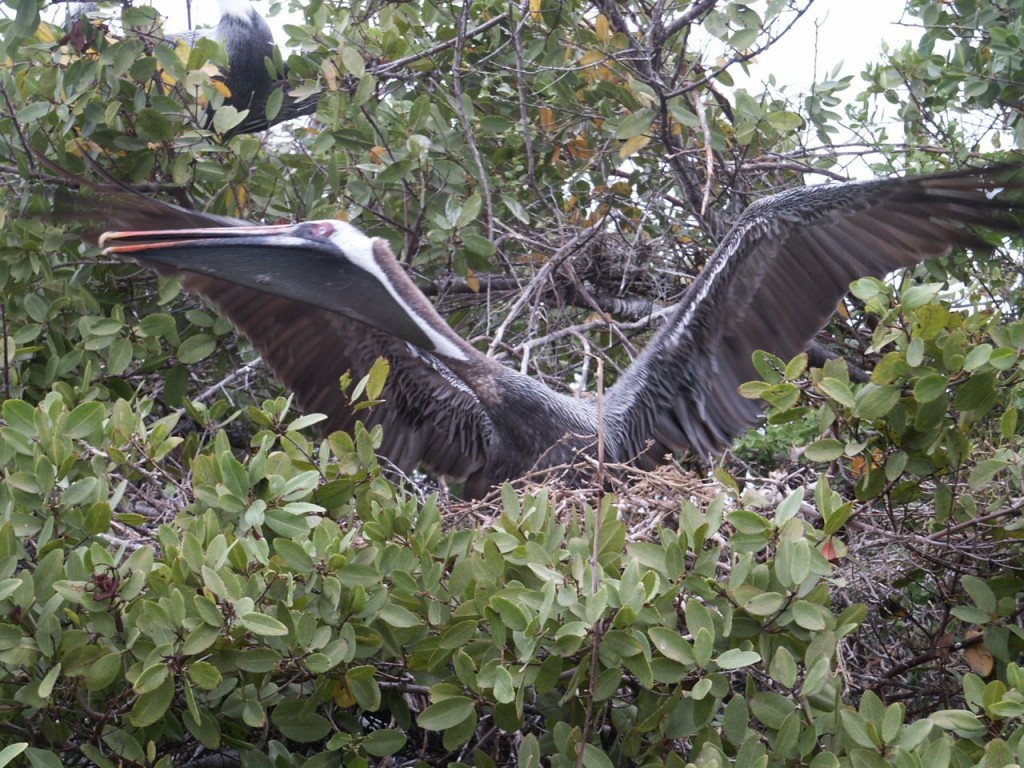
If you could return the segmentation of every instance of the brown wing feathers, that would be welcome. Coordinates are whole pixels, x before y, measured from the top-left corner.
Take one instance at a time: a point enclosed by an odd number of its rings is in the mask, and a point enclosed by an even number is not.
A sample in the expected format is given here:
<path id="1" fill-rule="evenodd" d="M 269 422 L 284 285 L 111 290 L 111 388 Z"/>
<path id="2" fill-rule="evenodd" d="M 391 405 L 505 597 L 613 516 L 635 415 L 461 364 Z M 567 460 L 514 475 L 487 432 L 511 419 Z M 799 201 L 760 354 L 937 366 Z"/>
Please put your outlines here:
<path id="1" fill-rule="evenodd" d="M 1016 165 L 966 172 L 794 190 L 756 202 L 742 216 L 645 351 L 605 395 L 610 454 L 620 461 L 638 457 L 648 466 L 669 451 L 692 448 L 703 454 L 723 447 L 755 420 L 762 406 L 737 394 L 737 386 L 757 376 L 750 355 L 760 348 L 787 359 L 806 348 L 855 278 L 886 273 L 948 252 L 953 245 L 987 249 L 987 242 L 963 224 L 1020 232 L 1022 224 L 1016 214 L 1024 172 Z M 250 338 L 285 385 L 294 391 L 305 409 L 327 413 L 329 429 L 351 429 L 354 416 L 338 387 L 338 377 L 347 370 L 360 377 L 380 353 L 392 359 L 392 371 L 385 393 L 387 407 L 370 412 L 368 419 L 385 427 L 381 453 L 405 471 L 422 464 L 442 474 L 472 478 L 473 487 L 504 479 L 497 467 L 528 466 L 552 445 L 524 445 L 516 426 L 491 420 L 517 374 L 481 376 L 491 389 L 469 388 L 474 364 L 493 374 L 494 364 L 460 341 L 455 346 L 467 352 L 457 372 L 433 355 L 347 317 L 211 277 L 188 274 L 185 286 L 208 297 Z M 108 219 L 142 230 L 163 210 L 172 211 L 158 226 L 200 227 L 226 221 L 152 201 L 138 207 L 142 212 L 116 211 Z M 566 432 L 594 423 L 591 404 L 565 399 L 549 412 L 564 414 Z M 560 397 L 538 385 L 518 386 L 522 407 L 542 412 Z M 423 318 L 436 314 L 411 282 L 404 289 Z M 495 456 L 510 445 L 531 456 Z M 559 422 L 544 429 L 562 435 Z M 126 194 L 118 189 L 114 197 L 115 206 Z"/>
<path id="2" fill-rule="evenodd" d="M 609 393 L 623 402 L 616 410 L 627 423 L 625 452 L 635 455 L 652 436 L 658 451 L 693 448 L 704 455 L 724 446 L 754 422 L 761 406 L 738 395 L 737 386 L 758 376 L 750 357 L 759 348 L 787 359 L 803 351 L 826 322 L 854 279 L 887 273 L 948 252 L 954 245 L 987 249 L 992 246 L 963 224 L 1020 232 L 1021 224 L 1016 212 L 1022 186 L 1020 167 L 1009 166 L 979 171 L 800 189 L 758 201 L 742 217 L 705 268 L 711 272 L 695 281 L 664 328 L 637 363 Z"/>

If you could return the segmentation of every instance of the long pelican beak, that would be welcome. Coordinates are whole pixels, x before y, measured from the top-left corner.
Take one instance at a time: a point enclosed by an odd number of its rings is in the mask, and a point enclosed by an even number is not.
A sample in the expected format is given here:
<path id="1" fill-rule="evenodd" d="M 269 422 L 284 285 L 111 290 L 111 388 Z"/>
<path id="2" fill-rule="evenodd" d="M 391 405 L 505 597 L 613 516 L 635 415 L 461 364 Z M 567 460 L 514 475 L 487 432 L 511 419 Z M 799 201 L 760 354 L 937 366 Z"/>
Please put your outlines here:
<path id="1" fill-rule="evenodd" d="M 423 320 L 413 313 L 385 271 L 378 267 L 374 254 L 374 241 L 357 232 L 350 240 L 341 243 L 318 234 L 317 221 L 293 225 L 249 226 L 167 230 L 106 232 L 98 241 L 105 253 L 128 256 L 165 274 L 182 272 L 200 275 L 341 314 L 428 350 L 436 349 Z"/>

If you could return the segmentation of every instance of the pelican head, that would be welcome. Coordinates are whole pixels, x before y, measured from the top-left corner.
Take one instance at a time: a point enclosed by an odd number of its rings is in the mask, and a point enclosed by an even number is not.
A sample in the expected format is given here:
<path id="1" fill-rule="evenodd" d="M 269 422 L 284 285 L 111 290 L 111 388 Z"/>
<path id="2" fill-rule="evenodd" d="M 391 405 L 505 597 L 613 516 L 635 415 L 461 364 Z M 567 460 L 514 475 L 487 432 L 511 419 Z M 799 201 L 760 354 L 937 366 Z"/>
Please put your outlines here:
<path id="1" fill-rule="evenodd" d="M 192 273 L 211 277 L 263 293 L 316 306 L 345 316 L 416 345 L 420 349 L 456 360 L 467 359 L 461 342 L 427 302 L 397 262 L 385 240 L 367 236 L 351 224 L 338 220 L 317 220 L 288 225 L 264 225 L 165 230 L 106 232 L 98 240 L 105 253 L 125 255 L 164 271 Z"/>

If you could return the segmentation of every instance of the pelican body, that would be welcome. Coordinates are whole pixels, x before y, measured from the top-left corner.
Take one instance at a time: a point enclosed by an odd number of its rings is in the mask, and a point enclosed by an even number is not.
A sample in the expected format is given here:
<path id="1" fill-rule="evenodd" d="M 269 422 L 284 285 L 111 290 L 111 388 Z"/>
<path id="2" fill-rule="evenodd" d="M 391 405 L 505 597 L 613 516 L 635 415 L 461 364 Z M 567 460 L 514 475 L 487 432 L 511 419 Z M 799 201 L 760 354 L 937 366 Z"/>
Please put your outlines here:
<path id="1" fill-rule="evenodd" d="M 327 430 L 352 429 L 356 416 L 337 384 L 343 372 L 361 376 L 380 355 L 390 359 L 391 371 L 380 406 L 359 416 L 385 428 L 380 455 L 405 472 L 418 467 L 464 482 L 465 496 L 480 496 L 496 483 L 573 460 L 580 452 L 594 457 L 600 432 L 607 461 L 653 466 L 675 451 L 692 450 L 705 456 L 726 446 L 757 419 L 763 404 L 740 396 L 738 386 L 758 376 L 750 357 L 758 348 L 788 359 L 806 348 L 856 278 L 885 274 L 949 252 L 952 247 L 992 248 L 964 224 L 1021 233 L 1021 220 L 1015 215 L 1024 168 L 1002 166 L 933 175 L 798 188 L 756 201 L 740 217 L 642 353 L 603 396 L 603 422 L 595 399 L 573 399 L 489 358 L 458 336 L 408 277 L 383 239 L 368 237 L 350 224 L 331 220 L 279 226 L 253 226 L 152 201 L 112 213 L 111 219 L 133 230 L 108 232 L 99 240 L 106 253 L 130 257 L 165 274 L 183 274 L 185 287 L 208 298 L 251 340 L 282 383 L 293 391 L 304 409 L 327 414 Z"/>
<path id="2" fill-rule="evenodd" d="M 240 111 L 249 109 L 249 115 L 230 131 L 229 135 L 257 132 L 283 121 L 314 113 L 318 100 L 313 98 L 300 102 L 290 98 L 285 99 L 278 114 L 270 121 L 266 114 L 267 100 L 276 87 L 285 87 L 286 82 L 273 80 L 267 66 L 267 60 L 274 60 L 274 45 L 273 34 L 265 19 L 259 14 L 248 0 L 217 0 L 221 15 L 217 27 L 211 32 L 196 30 L 170 35 L 171 39 L 182 40 L 193 46 L 200 37 L 209 37 L 222 45 L 227 55 L 228 67 L 225 82 L 230 92 L 228 103 Z"/>

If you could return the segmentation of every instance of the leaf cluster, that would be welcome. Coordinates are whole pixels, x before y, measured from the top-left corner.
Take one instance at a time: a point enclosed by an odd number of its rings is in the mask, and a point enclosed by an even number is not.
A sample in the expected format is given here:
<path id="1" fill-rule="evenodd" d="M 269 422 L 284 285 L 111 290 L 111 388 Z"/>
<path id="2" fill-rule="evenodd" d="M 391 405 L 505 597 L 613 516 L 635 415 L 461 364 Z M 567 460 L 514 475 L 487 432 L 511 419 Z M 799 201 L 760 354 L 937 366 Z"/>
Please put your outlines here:
<path id="1" fill-rule="evenodd" d="M 957 610 L 960 620 L 989 625 L 985 638 L 1005 675 L 1005 682 L 965 677 L 967 706 L 906 723 L 906 707 L 865 692 L 857 709 L 845 703 L 838 654 L 842 643 L 865 618 L 864 605 L 836 611 L 827 585 L 833 571 L 820 546 L 841 530 L 851 508 L 821 480 L 815 495 L 822 528 L 805 520 L 801 492 L 792 493 L 770 513 L 726 508 L 724 495 L 704 510 L 684 502 L 675 528 L 663 528 L 653 540 L 630 542 L 611 498 L 565 518 L 546 492 L 522 498 L 506 488 L 494 519 L 473 528 L 445 525 L 436 501 L 397 497 L 377 471 L 369 432 L 312 446 L 293 431 L 264 433 L 251 457 L 239 462 L 221 433 L 194 459 L 189 504 L 167 522 L 115 508 L 136 466 L 117 448 L 133 437 L 141 451 L 157 455 L 169 438 L 138 420 L 108 418 L 96 402 L 69 409 L 55 396 L 36 407 L 8 400 L 0 433 L 0 463 L 7 478 L 0 538 L 0 727 L 18 742 L 4 757 L 46 767 L 87 759 L 97 765 L 173 765 L 197 748 L 239 756 L 246 765 L 356 765 L 425 748 L 449 764 L 498 764 L 514 752 L 520 764 L 585 765 L 788 764 L 954 765 L 988 756 L 1019 754 L 1024 726 L 1024 673 L 1012 662 L 1024 640 L 1007 622 L 1008 586 L 975 578 L 965 582 L 974 602 Z M 82 443 L 98 449 L 87 462 L 66 449 Z M 143 525 L 152 526 L 146 538 L 131 535 Z M 1004 645 L 988 640 L 1001 626 Z M 273 403 L 261 417 L 275 419 Z"/>

